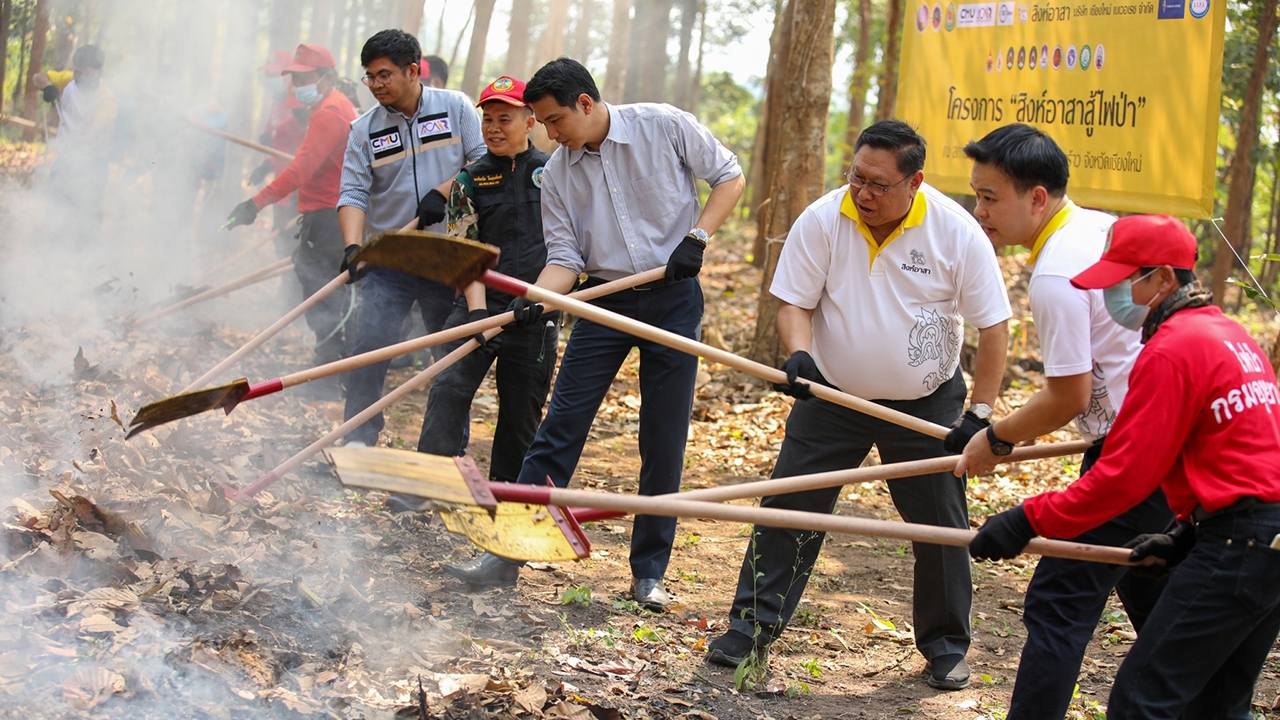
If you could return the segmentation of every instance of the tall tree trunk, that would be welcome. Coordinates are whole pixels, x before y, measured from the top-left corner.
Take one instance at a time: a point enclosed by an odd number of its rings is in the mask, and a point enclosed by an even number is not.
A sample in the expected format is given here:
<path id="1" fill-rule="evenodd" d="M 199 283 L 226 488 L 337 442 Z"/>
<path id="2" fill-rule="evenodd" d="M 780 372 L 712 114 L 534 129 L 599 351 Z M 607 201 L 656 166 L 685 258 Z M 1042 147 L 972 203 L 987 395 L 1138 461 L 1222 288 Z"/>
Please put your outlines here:
<path id="1" fill-rule="evenodd" d="M 1272 175 L 1272 191 L 1268 216 L 1267 234 L 1264 240 L 1263 252 L 1268 255 L 1273 255 L 1277 253 L 1277 238 L 1280 234 L 1280 140 L 1279 138 L 1273 150 Z M 1275 286 L 1278 274 L 1280 274 L 1280 262 L 1264 260 L 1262 265 L 1263 269 L 1262 283 L 1268 291 Z"/>
<path id="2" fill-rule="evenodd" d="M 1250 180 L 1253 175 L 1252 151 L 1257 141 L 1259 129 L 1259 118 L 1264 84 L 1269 62 L 1270 46 L 1280 20 L 1277 14 L 1277 0 L 1263 0 L 1255 51 L 1241 114 L 1235 151 L 1233 155 L 1230 187 L 1224 221 L 1224 234 L 1237 247 L 1243 247 L 1250 223 L 1252 190 Z M 1224 301 L 1225 285 L 1234 261 L 1232 249 L 1220 237 L 1211 276 L 1211 289 L 1216 303 L 1221 307 Z"/>
<path id="3" fill-rule="evenodd" d="M 675 77 L 673 85 L 673 96 L 674 104 L 685 110 L 691 110 L 692 86 L 690 53 L 692 47 L 694 27 L 698 20 L 699 0 L 679 0 L 680 16 L 680 50 L 676 62 Z"/>
<path id="4" fill-rule="evenodd" d="M 758 233 L 770 239 L 783 239 L 795 220 L 824 190 L 827 119 L 831 92 L 834 43 L 835 0 L 789 0 L 786 52 L 778 67 L 781 83 L 772 87 L 775 92 L 770 114 L 770 124 L 778 129 L 770 148 L 770 158 L 763 181 L 768 183 L 771 201 L 768 213 L 761 214 Z M 750 356 L 760 362 L 775 365 L 786 355 L 777 330 L 776 319 L 779 302 L 769 291 L 781 247 L 781 243 L 771 243 L 760 292 L 756 328 Z"/>
<path id="5" fill-rule="evenodd" d="M 311 4 L 311 18 L 307 42 L 321 44 L 335 54 L 336 61 L 339 48 L 330 44 L 334 15 L 333 0 L 314 0 Z"/>
<path id="6" fill-rule="evenodd" d="M 7 69 L 7 46 L 9 34 L 9 30 L 12 18 L 12 0 L 0 0 L 0 33 L 5 39 L 6 52 L 0 52 L 0 115 L 4 110 L 4 104 L 3 89 L 5 86 L 5 81 Z"/>
<path id="7" fill-rule="evenodd" d="M 333 53 L 340 67 L 349 70 L 358 63 L 358 57 L 353 58 L 346 54 L 343 42 L 344 34 L 344 20 L 347 16 L 346 8 L 347 4 L 346 0 L 329 0 L 331 16 L 331 20 L 327 37 L 328 42 L 327 46 Z"/>
<path id="8" fill-rule="evenodd" d="M 893 117 L 895 109 L 898 80 L 898 65 L 900 50 L 903 0 L 889 0 L 888 17 L 882 74 L 879 83 L 879 97 L 876 115 L 877 121 Z"/>
<path id="9" fill-rule="evenodd" d="M 588 62 L 592 50 L 591 45 L 591 28 L 595 18 L 595 0 L 578 0 L 578 17 L 576 22 L 572 47 L 569 52 L 570 56 L 575 58 L 584 63 Z"/>
<path id="10" fill-rule="evenodd" d="M 647 57 L 647 38 L 646 33 L 654 6 L 655 0 L 633 0 L 634 14 L 629 28 L 627 50 L 627 70 L 625 74 L 622 101 L 627 103 L 636 102 L 641 99 L 643 82 L 642 77 Z"/>
<path id="11" fill-rule="evenodd" d="M 757 126 L 747 178 L 751 194 L 748 216 L 759 224 L 761 212 L 766 211 L 769 203 L 769 188 L 761 179 L 766 177 L 769 158 L 769 141 L 776 132 L 771 132 L 769 119 L 773 106 L 772 98 L 780 91 L 780 60 L 785 50 L 788 9 L 781 0 L 775 0 L 775 18 L 770 40 L 770 48 L 765 79 L 765 95 L 760 104 L 757 120 Z M 762 268 L 766 265 L 766 252 L 767 236 L 758 230 L 753 246 L 751 261 L 753 265 Z"/>
<path id="12" fill-rule="evenodd" d="M 699 19 L 698 54 L 693 78 L 691 84 L 688 112 L 697 115 L 702 93 L 702 83 L 704 64 L 704 56 L 707 28 L 707 21 L 706 16 L 707 6 L 705 0 L 699 2 Z"/>
<path id="13" fill-rule="evenodd" d="M 629 56 L 628 49 L 631 32 L 631 21 L 630 14 L 632 6 L 631 0 L 613 0 L 612 19 L 610 33 L 604 86 L 602 92 L 604 99 L 617 103 L 623 96 L 624 84 Z"/>
<path id="14" fill-rule="evenodd" d="M 32 35 L 30 59 L 28 63 L 27 76 L 30 77 L 33 73 L 43 71 L 43 64 L 49 27 L 49 0 L 36 0 Z M 32 121 L 36 120 L 39 94 L 35 85 L 28 81 L 25 86 L 23 97 L 23 117 Z M 36 132 L 33 128 L 24 132 L 24 140 L 29 142 L 35 140 Z"/>
<path id="15" fill-rule="evenodd" d="M 853 147 L 863 127 L 866 99 L 870 78 L 871 25 L 873 21 L 871 0 L 858 0 L 859 24 L 857 46 L 855 50 L 854 67 L 849 89 L 850 106 L 846 125 L 844 163 L 847 167 L 852 165 Z"/>
<path id="16" fill-rule="evenodd" d="M 475 18 L 478 0 L 473 0 L 467 19 L 460 30 L 447 63 L 451 69 L 456 65 L 458 53 L 463 39 L 466 35 L 468 29 Z"/>
<path id="17" fill-rule="evenodd" d="M 508 33 L 509 37 L 507 58 L 505 66 L 507 74 L 519 79 L 527 80 L 531 74 L 527 66 L 528 58 L 529 37 L 533 4 L 532 0 L 513 0 Z"/>
<path id="18" fill-rule="evenodd" d="M 51 26 L 53 37 L 53 48 L 51 58 L 51 65 L 59 70 L 70 69 L 72 55 L 78 43 L 75 33 L 74 21 L 81 15 L 82 5 L 82 0 L 62 0 L 54 10 L 53 20 Z M 69 17 L 73 22 L 66 22 Z"/>
<path id="19" fill-rule="evenodd" d="M 476 0 L 476 16 L 472 31 L 470 45 L 460 90 L 469 97 L 475 98 L 483 69 L 486 41 L 496 0 Z"/>
<path id="20" fill-rule="evenodd" d="M 536 54 L 536 64 L 539 68 L 546 63 L 563 55 L 564 51 L 564 44 L 568 21 L 569 0 L 549 0 L 547 22 L 538 44 Z"/>
<path id="21" fill-rule="evenodd" d="M 402 29 L 416 36 L 421 32 L 424 17 L 425 5 L 424 0 L 409 0 L 405 6 L 404 10 L 403 23 Z"/>
<path id="22" fill-rule="evenodd" d="M 641 67 L 641 101 L 664 102 L 668 99 L 666 84 L 669 57 L 667 50 L 667 41 L 670 36 L 671 28 L 670 18 L 673 0 L 653 0 L 645 32 L 645 60 Z"/>
<path id="23" fill-rule="evenodd" d="M 23 97 L 24 89 L 24 82 L 27 78 L 27 56 L 28 44 L 26 39 L 31 18 L 31 10 L 28 6 L 23 14 L 18 35 L 19 49 L 19 64 L 12 97 L 12 103 L 15 113 L 20 112 L 19 99 Z"/>
<path id="24" fill-rule="evenodd" d="M 447 2 L 441 2 L 440 12 L 437 24 L 437 30 L 434 55 L 438 56 L 442 56 L 444 52 L 444 38 L 445 16 Z"/>
<path id="25" fill-rule="evenodd" d="M 272 0 L 269 18 L 269 41 L 271 50 L 280 49 L 292 53 L 300 42 L 300 30 L 302 6 L 300 0 Z"/>

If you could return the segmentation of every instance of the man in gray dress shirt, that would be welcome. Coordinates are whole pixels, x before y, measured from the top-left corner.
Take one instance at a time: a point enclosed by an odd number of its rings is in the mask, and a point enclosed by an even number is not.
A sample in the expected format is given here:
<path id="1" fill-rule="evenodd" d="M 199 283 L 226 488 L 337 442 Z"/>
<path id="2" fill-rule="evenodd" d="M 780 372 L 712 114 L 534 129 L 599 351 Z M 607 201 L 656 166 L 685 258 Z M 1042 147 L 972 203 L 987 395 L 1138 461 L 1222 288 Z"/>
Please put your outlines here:
<path id="1" fill-rule="evenodd" d="M 568 292 L 584 272 L 588 287 L 667 265 L 665 280 L 592 301 L 595 305 L 690 338 L 698 338 L 704 300 L 697 278 L 707 240 L 730 214 L 745 187 L 736 158 L 689 114 L 668 105 L 645 103 L 615 106 L 602 102 L 590 73 L 577 61 L 562 57 L 542 67 L 525 88 L 525 98 L 551 139 L 561 144 L 546 165 L 542 177 L 542 213 L 548 261 L 536 284 L 559 293 Z M 542 485 L 550 478 L 559 488 L 569 484 L 597 411 L 618 370 L 633 347 L 640 348 L 640 494 L 657 495 L 679 491 L 698 358 L 578 318 L 565 351 L 547 415 L 525 457 L 518 482 Z M 652 610 L 663 610 L 670 600 L 662 583 L 677 525 L 674 518 L 637 516 L 631 539 L 632 596 Z M 470 562 L 446 567 L 445 571 L 474 585 L 512 585 L 517 579 L 520 565 L 487 553 Z M 534 322 L 543 308 L 518 298 L 517 322 Z M 700 209 L 695 178 L 704 179 L 712 188 L 705 207 Z"/>

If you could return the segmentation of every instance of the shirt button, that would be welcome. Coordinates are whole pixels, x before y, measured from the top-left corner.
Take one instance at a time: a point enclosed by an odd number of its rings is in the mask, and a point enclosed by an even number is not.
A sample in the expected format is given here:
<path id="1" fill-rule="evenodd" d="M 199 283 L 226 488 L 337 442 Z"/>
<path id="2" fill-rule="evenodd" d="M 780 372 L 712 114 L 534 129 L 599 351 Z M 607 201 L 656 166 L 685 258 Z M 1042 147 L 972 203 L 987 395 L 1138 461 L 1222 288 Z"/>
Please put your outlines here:
<path id="1" fill-rule="evenodd" d="M 634 243 L 630 244 L 631 249 L 632 248 L 636 247 L 635 246 Z"/>
<path id="2" fill-rule="evenodd" d="M 625 220 L 626 218 L 625 214 L 624 216 L 623 214 L 620 219 Z"/>
<path id="3" fill-rule="evenodd" d="M 614 187 L 616 188 L 613 188 L 613 192 L 616 193 L 618 192 L 618 188 Z"/>

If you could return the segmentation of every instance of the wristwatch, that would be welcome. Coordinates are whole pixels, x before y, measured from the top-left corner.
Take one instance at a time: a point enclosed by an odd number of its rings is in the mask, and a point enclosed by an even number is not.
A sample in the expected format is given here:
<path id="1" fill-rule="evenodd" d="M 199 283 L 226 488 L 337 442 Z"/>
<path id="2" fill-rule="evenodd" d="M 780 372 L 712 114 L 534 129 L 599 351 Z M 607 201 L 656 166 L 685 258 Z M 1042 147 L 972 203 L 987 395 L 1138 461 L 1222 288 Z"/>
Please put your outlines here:
<path id="1" fill-rule="evenodd" d="M 968 411 L 980 420 L 984 421 L 989 419 L 992 413 L 992 408 L 988 405 L 984 403 L 974 403 L 969 406 Z"/>
<path id="2" fill-rule="evenodd" d="M 708 232 L 700 228 L 696 227 L 687 232 L 687 236 L 693 237 L 703 245 L 707 245 L 709 238 Z"/>
<path id="3" fill-rule="evenodd" d="M 994 431 L 994 425 L 989 425 L 986 430 L 986 434 L 992 453 L 1000 458 L 1009 455 L 1014 449 L 1013 445 L 998 438 Z"/>

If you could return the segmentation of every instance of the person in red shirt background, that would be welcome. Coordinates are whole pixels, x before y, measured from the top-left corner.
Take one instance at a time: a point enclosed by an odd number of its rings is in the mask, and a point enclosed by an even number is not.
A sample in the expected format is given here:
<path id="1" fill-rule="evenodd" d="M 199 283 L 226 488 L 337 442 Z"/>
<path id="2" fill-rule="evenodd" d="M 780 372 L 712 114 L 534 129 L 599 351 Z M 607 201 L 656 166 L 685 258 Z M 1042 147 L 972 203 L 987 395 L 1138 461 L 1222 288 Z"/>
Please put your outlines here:
<path id="1" fill-rule="evenodd" d="M 1178 519 L 1167 533 L 1140 536 L 1130 543 L 1132 562 L 1178 566 L 1115 678 L 1107 711 L 1108 720 L 1140 718 L 1200 718 L 1249 719 L 1254 686 L 1280 630 L 1280 389 L 1266 356 L 1243 329 L 1214 306 L 1195 278 L 1196 240 L 1182 223 L 1168 216 L 1129 216 L 1114 223 L 1103 258 L 1071 280 L 1080 289 L 1103 289 L 1109 315 L 1121 325 L 1142 331 L 1144 346 L 1131 372 L 1128 393 L 1097 463 L 1069 488 L 1030 497 L 1020 506 L 990 517 L 969 546 L 976 559 L 1007 559 L 1018 555 L 1033 536 L 1073 538 L 1121 514 L 1161 487 Z"/>
<path id="2" fill-rule="evenodd" d="M 309 108 L 296 100 L 291 84 L 282 74 L 293 62 L 292 55 L 285 51 L 275 50 L 272 59 L 259 67 L 267 78 L 266 83 L 272 100 L 266 123 L 259 137 L 260 143 L 292 155 L 296 153 L 306 132 L 306 116 Z M 278 174 L 288 167 L 289 161 L 269 155 L 251 174 L 248 183 L 255 186 L 262 184 L 267 178 Z M 287 222 L 297 216 L 296 195 L 273 205 L 272 230 L 283 231 Z"/>
<path id="3" fill-rule="evenodd" d="M 298 208 L 302 215 L 298 245 L 293 254 L 295 270 L 305 296 L 310 296 L 335 277 L 335 269 L 342 263 L 344 245 L 336 211 L 343 158 L 355 110 L 349 99 L 336 88 L 335 60 L 330 52 L 320 45 L 304 44 L 298 47 L 292 62 L 282 73 L 291 74 L 294 98 L 311 109 L 306 132 L 292 162 L 280 172 L 272 182 L 253 197 L 236 206 L 228 219 L 229 227 L 252 224 L 260 210 L 287 197 L 296 190 L 298 194 Z M 311 308 L 306 314 L 308 324 L 316 334 L 315 363 L 321 364 L 340 359 L 345 351 L 343 324 L 351 300 L 349 287 L 344 286 Z M 319 390 L 324 397 L 340 397 L 338 377 L 334 376 Z"/>

